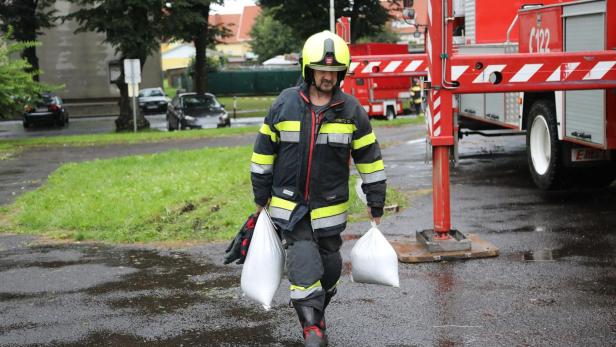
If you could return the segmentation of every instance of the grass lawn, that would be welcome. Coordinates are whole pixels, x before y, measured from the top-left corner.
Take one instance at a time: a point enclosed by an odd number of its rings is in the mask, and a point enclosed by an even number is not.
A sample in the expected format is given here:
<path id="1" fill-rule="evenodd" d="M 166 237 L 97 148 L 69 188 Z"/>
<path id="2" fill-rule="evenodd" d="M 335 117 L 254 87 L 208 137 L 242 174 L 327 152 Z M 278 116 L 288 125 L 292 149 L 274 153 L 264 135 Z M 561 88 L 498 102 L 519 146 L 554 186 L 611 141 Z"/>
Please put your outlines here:
<path id="1" fill-rule="evenodd" d="M 0 216 L 5 232 L 11 232 L 47 235 L 53 237 L 80 240 L 101 240 L 115 242 L 142 242 L 188 240 L 226 240 L 231 238 L 254 207 L 248 166 L 252 148 L 248 146 L 228 148 L 210 148 L 186 151 L 171 151 L 150 155 L 134 156 L 63 165 L 49 177 L 48 182 L 39 189 L 20 196 L 13 205 L 0 209 Z M 366 219 L 365 207 L 359 201 L 351 188 L 351 220 Z M 406 198 L 390 188 L 387 204 L 405 205 Z"/>
<path id="2" fill-rule="evenodd" d="M 237 118 L 248 117 L 265 117 L 276 96 L 239 96 L 236 98 L 237 108 L 237 112 L 236 114 Z M 233 117 L 233 96 L 226 96 L 224 97 L 217 97 L 220 102 L 225 105 L 225 108 L 231 117 Z"/>

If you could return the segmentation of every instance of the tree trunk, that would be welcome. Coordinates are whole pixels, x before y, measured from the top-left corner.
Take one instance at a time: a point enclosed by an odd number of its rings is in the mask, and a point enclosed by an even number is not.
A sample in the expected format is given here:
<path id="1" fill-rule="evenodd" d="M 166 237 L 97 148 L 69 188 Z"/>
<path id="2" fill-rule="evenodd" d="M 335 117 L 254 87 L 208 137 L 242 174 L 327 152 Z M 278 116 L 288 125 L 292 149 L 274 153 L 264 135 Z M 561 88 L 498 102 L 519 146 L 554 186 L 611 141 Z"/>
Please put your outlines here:
<path id="1" fill-rule="evenodd" d="M 351 42 L 355 42 L 358 38 L 359 32 L 358 17 L 359 19 L 359 5 L 360 7 L 359 1 L 354 1 L 351 13 Z"/>
<path id="2" fill-rule="evenodd" d="M 39 81 L 39 76 L 38 72 L 39 68 L 39 62 L 38 58 L 36 54 L 36 47 L 31 47 L 24 49 L 21 54 L 21 57 L 27 60 L 31 67 L 27 69 L 27 72 L 35 72 L 32 76 L 34 81 Z"/>
<path id="3" fill-rule="evenodd" d="M 36 28 L 37 28 L 36 21 L 36 8 L 38 4 L 38 1 L 27 1 L 20 6 L 25 6 L 30 14 L 30 16 L 23 19 L 23 28 L 20 28 L 23 34 L 19 37 L 15 37 L 20 41 L 36 41 L 37 37 Z M 30 47 L 23 50 L 20 55 L 24 59 L 32 66 L 25 70 L 30 73 L 35 72 L 33 75 L 33 80 L 39 82 L 39 77 L 38 73 L 39 67 L 39 61 L 36 54 L 36 47 Z"/>
<path id="4" fill-rule="evenodd" d="M 120 114 L 115 121 L 117 132 L 130 131 L 134 131 L 132 105 L 132 98 L 128 96 L 128 86 L 124 81 L 124 72 L 122 72 L 119 78 L 114 82 L 120 91 L 120 99 L 119 103 L 120 109 Z M 137 121 L 137 129 L 140 130 L 150 128 L 150 124 L 141 111 L 137 103 L 136 117 Z M 141 66 L 141 70 L 143 70 L 143 66 L 145 62 L 145 58 L 140 58 Z M 123 64 L 122 69 L 123 71 Z"/>
<path id="5" fill-rule="evenodd" d="M 199 30 L 193 41 L 196 50 L 195 57 L 195 65 L 193 82 L 194 84 L 194 89 L 197 94 L 204 94 L 207 90 L 207 59 L 206 55 L 208 31 L 208 18 L 210 6 L 209 2 L 200 9 L 205 19 L 202 30 Z"/>

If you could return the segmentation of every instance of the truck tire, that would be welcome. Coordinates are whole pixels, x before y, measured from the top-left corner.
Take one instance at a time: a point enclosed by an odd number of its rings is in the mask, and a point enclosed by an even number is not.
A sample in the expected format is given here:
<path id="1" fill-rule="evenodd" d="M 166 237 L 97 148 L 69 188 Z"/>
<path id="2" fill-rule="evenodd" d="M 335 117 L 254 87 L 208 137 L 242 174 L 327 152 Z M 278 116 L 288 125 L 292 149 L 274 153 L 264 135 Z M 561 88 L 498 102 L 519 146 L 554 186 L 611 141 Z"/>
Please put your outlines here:
<path id="1" fill-rule="evenodd" d="M 554 102 L 543 99 L 539 99 L 532 105 L 528 115 L 526 131 L 527 159 L 531 175 L 537 187 L 543 190 L 552 190 L 565 187 L 564 179 L 566 176 L 565 170 L 560 159 L 561 155 L 561 146 L 558 139 L 555 110 Z"/>
<path id="2" fill-rule="evenodd" d="M 386 120 L 390 121 L 395 119 L 396 118 L 396 114 L 393 108 L 391 107 L 387 107 L 386 111 L 386 115 L 385 116 Z"/>

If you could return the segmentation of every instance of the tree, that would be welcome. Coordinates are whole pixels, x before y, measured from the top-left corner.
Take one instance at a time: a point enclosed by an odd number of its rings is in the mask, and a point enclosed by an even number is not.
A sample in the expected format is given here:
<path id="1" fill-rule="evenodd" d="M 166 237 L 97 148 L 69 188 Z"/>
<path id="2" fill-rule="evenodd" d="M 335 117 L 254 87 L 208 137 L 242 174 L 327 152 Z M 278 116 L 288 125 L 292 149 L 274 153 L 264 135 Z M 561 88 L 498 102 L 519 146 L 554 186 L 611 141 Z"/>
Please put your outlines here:
<path id="1" fill-rule="evenodd" d="M 37 45 L 37 42 L 21 42 L 9 43 L 11 38 L 12 30 L 10 26 L 5 36 L 0 35 L 0 111 L 1 109 L 0 118 L 6 118 L 13 113 L 19 112 L 26 101 L 32 101 L 42 92 L 59 88 L 61 86 L 53 86 L 39 83 L 33 80 L 33 72 L 28 71 L 31 67 L 27 60 L 23 58 L 15 59 L 11 59 L 11 55 Z"/>
<path id="2" fill-rule="evenodd" d="M 63 20 L 76 20 L 79 26 L 75 33 L 91 31 L 105 34 L 105 42 L 115 48 L 116 53 L 121 61 L 125 59 L 139 59 L 142 70 L 148 56 L 152 53 L 160 49 L 160 37 L 162 36 L 163 4 L 162 0 L 69 0 L 78 5 L 79 9 L 67 15 Z M 124 72 L 122 66 L 122 73 L 113 83 L 120 89 L 120 114 L 115 122 L 117 131 L 128 131 L 133 129 L 133 120 L 130 101 L 128 95 L 128 86 L 124 81 Z M 137 123 L 138 129 L 149 128 L 149 123 L 142 113 L 138 111 Z"/>
<path id="3" fill-rule="evenodd" d="M 266 9 L 270 10 L 273 17 L 282 23 L 294 33 L 299 41 L 303 41 L 313 34 L 329 28 L 329 0 L 304 1 L 300 0 L 259 0 L 260 5 Z M 351 38 L 353 42 L 361 37 L 371 35 L 384 30 L 384 25 L 390 17 L 386 9 L 381 4 L 380 0 L 336 0 L 335 5 L 336 17 L 345 16 L 351 17 Z M 399 5 L 400 0 L 387 0 L 392 5 Z"/>
<path id="4" fill-rule="evenodd" d="M 16 41 L 23 42 L 34 42 L 41 33 L 41 29 L 53 27 L 56 19 L 56 11 L 53 7 L 55 0 L 0 0 L 0 29 L 7 34 L 9 26 L 13 28 L 12 36 Z M 39 81 L 39 63 L 36 51 L 36 45 L 25 45 L 20 53 L 22 58 L 25 58 L 29 63 L 27 68 L 29 72 L 33 72 L 31 75 L 34 80 Z"/>
<path id="5" fill-rule="evenodd" d="M 273 17 L 272 10 L 266 9 L 257 17 L 250 33 L 252 40 L 250 43 L 253 52 L 259 56 L 259 62 L 262 62 L 277 55 L 299 51 L 301 48 L 301 43 L 296 37 L 292 30 Z"/>
<path id="6" fill-rule="evenodd" d="M 181 40 L 187 42 L 192 42 L 195 48 L 194 71 L 193 82 L 195 91 L 200 94 L 204 93 L 207 89 L 207 67 L 208 63 L 206 55 L 206 48 L 214 45 L 217 41 L 216 37 L 225 37 L 230 35 L 230 31 L 226 28 L 220 25 L 209 25 L 209 17 L 210 3 L 221 4 L 224 0 L 174 0 L 167 2 L 168 6 L 167 15 L 164 24 L 164 34 L 169 38 Z"/>

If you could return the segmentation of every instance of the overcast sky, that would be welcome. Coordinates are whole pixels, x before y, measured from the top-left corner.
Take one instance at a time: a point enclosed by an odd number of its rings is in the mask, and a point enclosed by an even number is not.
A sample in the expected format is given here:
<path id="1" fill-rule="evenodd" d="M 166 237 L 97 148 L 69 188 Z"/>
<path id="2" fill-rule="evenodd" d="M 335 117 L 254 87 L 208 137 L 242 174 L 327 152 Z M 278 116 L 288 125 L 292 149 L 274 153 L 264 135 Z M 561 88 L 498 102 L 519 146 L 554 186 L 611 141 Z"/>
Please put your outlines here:
<path id="1" fill-rule="evenodd" d="M 223 6 L 212 4 L 211 11 L 213 13 L 226 14 L 237 13 L 241 13 L 244 6 L 249 5 L 254 5 L 256 0 L 225 0 Z"/>

